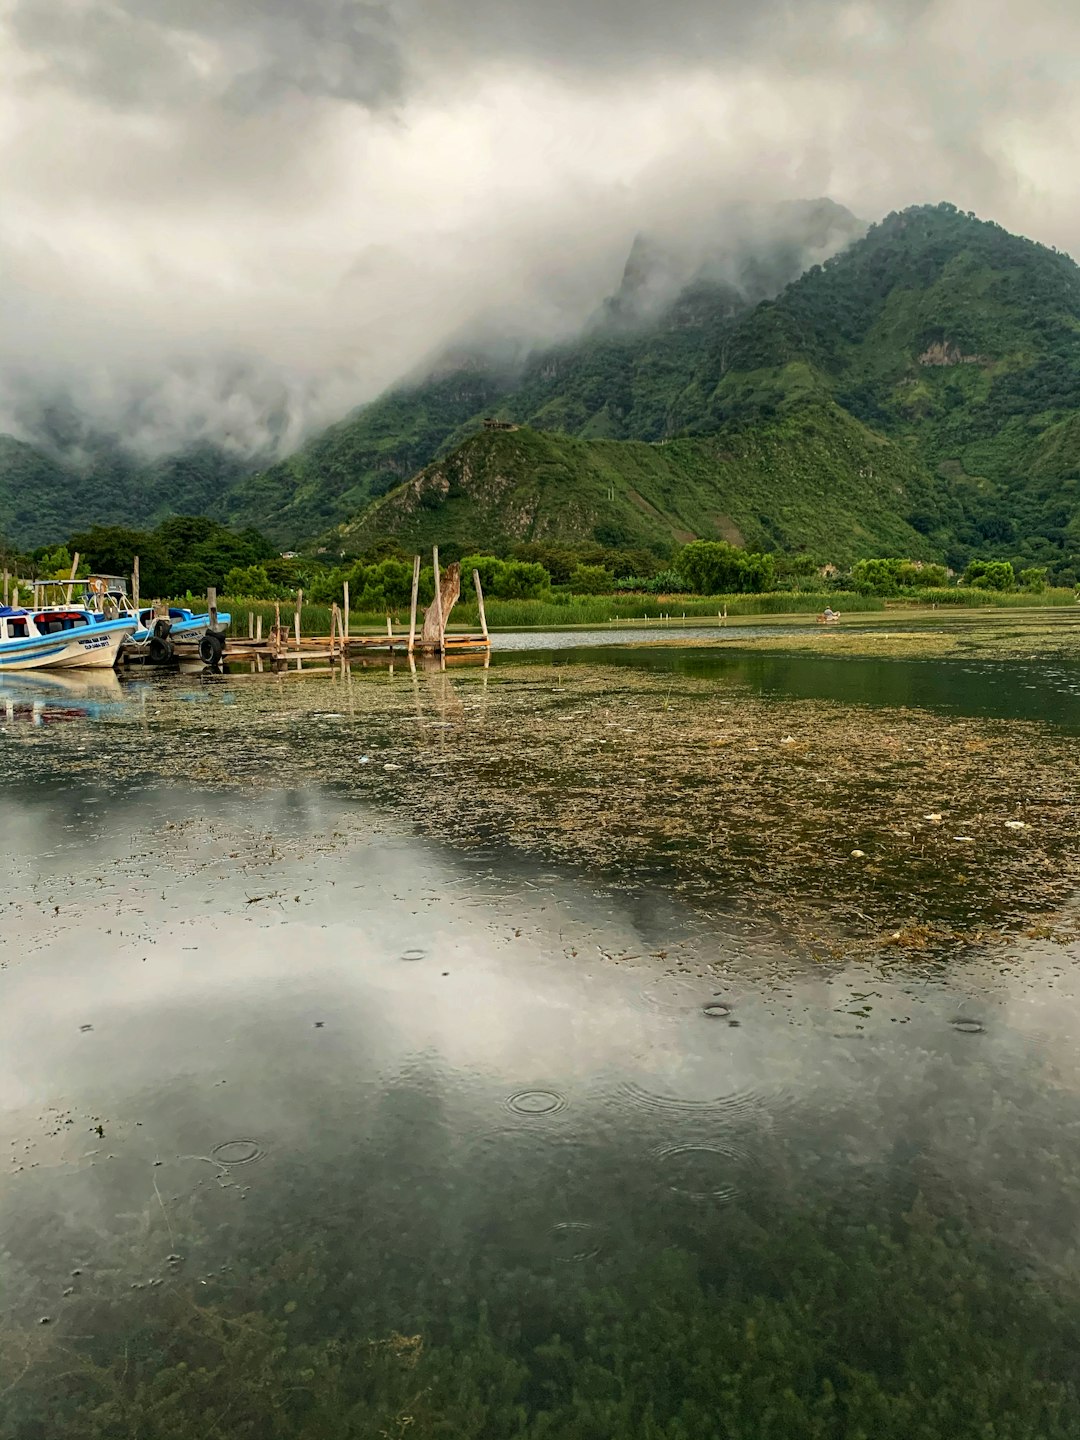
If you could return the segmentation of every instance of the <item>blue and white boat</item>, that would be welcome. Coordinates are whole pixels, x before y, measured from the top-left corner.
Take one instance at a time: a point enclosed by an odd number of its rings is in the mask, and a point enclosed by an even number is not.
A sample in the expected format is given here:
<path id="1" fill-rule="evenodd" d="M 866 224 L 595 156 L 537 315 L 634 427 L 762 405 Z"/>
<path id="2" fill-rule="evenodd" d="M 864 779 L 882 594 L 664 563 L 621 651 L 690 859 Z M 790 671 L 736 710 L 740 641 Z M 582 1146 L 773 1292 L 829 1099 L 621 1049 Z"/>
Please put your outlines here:
<path id="1" fill-rule="evenodd" d="M 219 658 L 224 649 L 225 633 L 232 619 L 228 612 L 217 612 L 215 628 L 208 612 L 199 613 L 180 606 L 170 606 L 164 614 L 156 614 L 152 606 L 135 607 L 127 594 L 126 582 L 120 577 L 95 575 L 80 583 L 84 586 L 84 601 L 90 609 L 107 616 L 115 615 L 136 620 L 132 641 L 147 648 L 151 660 L 168 658 L 172 655 L 171 643 L 179 639 L 200 643 L 210 633 L 215 658 Z M 154 654 L 154 648 L 159 648 L 161 653 Z"/>
<path id="2" fill-rule="evenodd" d="M 0 672 L 53 668 L 112 669 L 116 666 L 121 645 L 135 632 L 136 617 L 125 616 L 111 620 L 85 606 L 69 604 L 34 608 L 0 606 Z"/>
<path id="3" fill-rule="evenodd" d="M 181 638 L 200 641 L 210 627 L 210 616 L 207 612 L 199 613 L 182 607 L 170 606 L 166 616 L 155 617 L 152 607 L 143 608 L 138 613 L 139 628 L 134 633 L 134 641 L 141 643 L 147 641 L 154 633 L 158 633 L 165 628 L 157 626 L 157 620 L 168 619 L 168 629 L 164 632 L 172 639 Z M 231 622 L 231 614 L 227 612 L 217 612 L 217 627 L 219 631 L 225 630 Z"/>

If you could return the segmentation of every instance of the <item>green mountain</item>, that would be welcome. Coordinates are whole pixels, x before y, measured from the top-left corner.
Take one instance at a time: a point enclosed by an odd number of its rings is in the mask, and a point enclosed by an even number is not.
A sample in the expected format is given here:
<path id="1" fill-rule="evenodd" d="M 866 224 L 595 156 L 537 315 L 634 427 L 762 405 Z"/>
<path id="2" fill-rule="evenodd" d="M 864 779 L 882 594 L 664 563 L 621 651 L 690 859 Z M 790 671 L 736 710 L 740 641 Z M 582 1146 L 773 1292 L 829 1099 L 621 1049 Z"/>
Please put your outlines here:
<path id="1" fill-rule="evenodd" d="M 712 435 L 660 443 L 586 440 L 531 429 L 485 430 L 366 508 L 356 520 L 335 532 L 334 545 L 358 554 L 388 535 L 411 547 L 451 543 L 467 550 L 501 549 L 517 541 L 576 543 L 589 538 L 609 546 L 650 547 L 662 552 L 696 537 L 719 538 L 755 549 L 808 550 L 843 561 L 879 552 L 931 559 L 934 546 L 904 518 L 911 511 L 933 503 L 930 477 L 914 458 L 831 403 L 754 427 L 729 426 Z"/>
<path id="2" fill-rule="evenodd" d="M 900 544 L 913 556 L 931 554 L 961 567 L 975 552 L 1049 565 L 1061 580 L 1080 577 L 1080 271 L 1071 258 L 943 204 L 892 214 L 863 238 L 752 308 L 703 315 L 691 342 L 674 326 L 630 343 L 630 388 L 614 340 L 589 340 L 574 348 L 563 369 L 549 356 L 543 378 L 556 388 L 521 386 L 501 399 L 499 415 L 580 436 L 711 437 L 667 446 L 648 468 L 657 488 L 626 487 L 646 496 L 656 515 L 613 501 L 610 516 L 597 501 L 597 477 L 613 472 L 634 477 L 643 465 L 640 447 L 562 450 L 560 485 L 522 488 L 519 474 L 504 492 L 521 498 L 520 525 L 501 500 L 503 478 L 480 466 L 494 487 L 489 495 L 470 485 L 439 491 L 457 463 L 454 455 L 387 497 L 343 531 L 346 545 L 399 527 L 403 539 L 438 529 L 428 516 L 491 545 L 522 537 L 521 525 L 591 532 L 610 543 L 620 530 L 642 544 L 647 528 L 655 541 L 718 533 L 710 516 L 729 515 L 751 544 L 819 548 L 838 560 Z M 709 466 L 706 456 L 722 453 L 738 458 L 733 470 Z M 892 492 L 878 483 L 900 463 Z M 469 503 L 500 521 L 470 516 Z"/>
<path id="3" fill-rule="evenodd" d="M 75 531 L 101 523 L 141 527 L 154 524 L 185 509 L 195 514 L 212 514 L 220 509 L 223 497 L 235 487 L 246 468 L 240 460 L 211 445 L 198 445 L 180 454 L 144 461 L 130 454 L 112 437 L 98 436 L 74 450 L 32 445 L 0 434 L 0 536 L 14 545 L 29 548 L 62 540 Z"/>
<path id="4" fill-rule="evenodd" d="M 709 247 L 636 242 L 619 288 L 578 339 L 511 363 L 474 353 L 447 357 L 425 380 L 398 387 L 320 435 L 279 465 L 249 470 L 206 447 L 154 465 L 137 464 L 116 448 L 80 443 L 76 466 L 10 440 L 0 441 L 0 526 L 15 539 L 52 539 L 94 519 L 151 523 L 171 510 L 201 511 L 263 529 L 280 544 L 294 546 L 319 538 L 352 551 L 389 534 L 411 542 L 438 538 L 496 547 L 524 538 L 588 538 L 662 548 L 693 535 L 741 535 L 749 545 L 808 547 L 840 559 L 887 550 L 945 558 L 958 567 L 975 553 L 1049 565 L 1058 580 L 1080 579 L 1080 269 L 1066 256 L 943 204 L 895 213 L 821 263 L 814 263 L 862 228 L 831 202 L 815 202 Z M 487 414 L 525 428 L 476 434 Z"/>
<path id="5" fill-rule="evenodd" d="M 937 491 L 955 503 L 911 519 L 940 548 L 960 564 L 973 549 L 1060 566 L 1080 566 L 1080 270 L 1069 257 L 941 204 L 891 215 L 846 252 L 807 272 L 774 301 L 762 303 L 727 337 L 720 336 L 680 399 L 674 421 L 694 431 L 708 431 L 735 419 L 753 424 L 830 400 L 916 454 L 937 477 Z"/>
<path id="6" fill-rule="evenodd" d="M 660 440 L 673 434 L 677 399 L 716 341 L 762 298 L 775 295 L 802 271 L 809 256 L 831 252 L 865 229 L 848 210 L 826 199 L 729 216 L 723 234 L 690 245 L 661 244 L 639 236 L 632 247 L 619 287 L 577 339 L 515 360 L 486 357 L 483 352 L 449 355 L 421 382 L 397 387 L 308 443 L 294 456 L 245 480 L 228 500 L 228 515 L 293 545 L 345 520 L 472 434 L 487 414 L 585 438 Z"/>

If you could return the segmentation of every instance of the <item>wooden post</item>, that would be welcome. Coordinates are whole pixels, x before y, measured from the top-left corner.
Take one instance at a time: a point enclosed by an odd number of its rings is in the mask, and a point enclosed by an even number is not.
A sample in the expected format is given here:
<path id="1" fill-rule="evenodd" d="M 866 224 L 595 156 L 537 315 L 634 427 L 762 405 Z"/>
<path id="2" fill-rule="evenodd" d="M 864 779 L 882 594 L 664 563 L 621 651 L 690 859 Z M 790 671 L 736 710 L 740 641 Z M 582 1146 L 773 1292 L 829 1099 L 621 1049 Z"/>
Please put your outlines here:
<path id="1" fill-rule="evenodd" d="M 479 617 L 485 641 L 490 642 L 486 619 L 483 595 L 480 577 L 478 569 L 474 568 L 473 573 L 473 578 L 478 604 Z"/>
<path id="2" fill-rule="evenodd" d="M 348 646 L 349 630 L 350 589 L 348 580 L 345 580 L 343 587 L 344 604 L 343 611 L 343 640 L 346 650 Z"/>
<path id="3" fill-rule="evenodd" d="M 217 592 L 215 587 L 208 587 L 207 594 L 207 610 L 209 622 L 209 629 L 216 631 L 218 625 L 217 602 Z"/>
<path id="4" fill-rule="evenodd" d="M 132 588 L 132 604 L 136 614 L 140 609 L 140 564 L 139 555 L 133 557 Z"/>
<path id="5" fill-rule="evenodd" d="M 441 592 L 441 582 L 438 551 L 438 547 L 434 546 L 433 554 L 434 591 L 436 612 L 438 622 L 440 652 L 444 643 L 445 631 L 445 620 L 443 612 Z"/>
<path id="6" fill-rule="evenodd" d="M 391 619 L 390 615 L 387 615 L 387 632 L 388 636 L 392 641 L 393 637 L 393 633 Z"/>
<path id="7" fill-rule="evenodd" d="M 6 606 L 9 600 L 9 572 L 6 567 L 3 571 L 3 604 Z"/>
<path id="8" fill-rule="evenodd" d="M 13 591 L 12 608 L 19 609 L 19 586 L 16 584 Z"/>
<path id="9" fill-rule="evenodd" d="M 280 606 L 280 602 L 275 602 L 274 650 L 275 652 L 275 658 L 279 658 L 282 648 L 282 634 L 281 629 Z"/>
<path id="10" fill-rule="evenodd" d="M 414 649 L 416 624 L 419 577 L 420 577 L 421 561 L 418 553 L 414 558 L 413 575 L 410 608 L 410 626 L 408 652 L 412 656 Z"/>
<path id="11" fill-rule="evenodd" d="M 301 616 L 303 596 L 302 588 L 297 590 L 294 621 L 294 625 L 298 650 L 301 630 Z"/>
<path id="12" fill-rule="evenodd" d="M 72 601 L 73 589 L 73 583 L 75 579 L 80 559 L 80 553 L 76 552 L 73 559 L 71 569 L 69 581 L 66 591 L 65 599 L 65 603 L 70 605 Z"/>
<path id="13" fill-rule="evenodd" d="M 256 628 L 255 637 L 257 641 L 261 642 L 263 637 L 263 618 L 261 612 L 256 618 Z"/>

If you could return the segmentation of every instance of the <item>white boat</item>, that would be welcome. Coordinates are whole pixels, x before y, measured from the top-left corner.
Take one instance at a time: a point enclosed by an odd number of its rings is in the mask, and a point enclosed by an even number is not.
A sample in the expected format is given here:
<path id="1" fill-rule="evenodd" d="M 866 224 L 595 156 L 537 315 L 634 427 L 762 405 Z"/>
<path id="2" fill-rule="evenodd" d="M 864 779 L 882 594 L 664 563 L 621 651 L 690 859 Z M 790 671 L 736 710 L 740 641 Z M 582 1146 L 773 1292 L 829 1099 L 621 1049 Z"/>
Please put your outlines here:
<path id="1" fill-rule="evenodd" d="M 29 609 L 0 606 L 0 672 L 42 669 L 114 669 L 121 645 L 131 636 L 138 624 L 137 616 L 110 620 L 81 605 L 61 605 Z"/>

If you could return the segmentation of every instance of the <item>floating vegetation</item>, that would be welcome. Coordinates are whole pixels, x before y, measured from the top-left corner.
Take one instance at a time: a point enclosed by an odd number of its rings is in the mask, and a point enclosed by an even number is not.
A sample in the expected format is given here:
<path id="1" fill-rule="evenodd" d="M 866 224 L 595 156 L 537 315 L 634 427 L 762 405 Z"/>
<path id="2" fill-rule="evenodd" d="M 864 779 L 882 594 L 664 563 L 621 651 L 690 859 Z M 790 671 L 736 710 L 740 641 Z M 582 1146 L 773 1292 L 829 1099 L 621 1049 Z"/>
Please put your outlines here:
<path id="1" fill-rule="evenodd" d="M 1080 796 L 1074 738 L 1040 723 L 815 700 L 771 699 L 726 681 L 619 666 L 499 662 L 498 669 L 390 675 L 384 670 L 292 683 L 274 679 L 209 692 L 209 703 L 191 707 L 183 691 L 161 685 L 110 715 L 108 746 L 86 745 L 86 728 L 69 724 L 13 734 L 0 759 L 18 777 L 42 769 L 77 780 L 162 786 L 177 780 L 218 787 L 327 785 L 378 806 L 393 823 L 494 858 L 493 838 L 549 862 L 589 867 L 619 885 L 655 880 L 695 905 L 738 907 L 747 923 L 765 926 L 782 949 L 830 961 L 844 955 L 960 955 L 973 943 L 1046 925 L 1059 937 L 1078 933 L 1074 902 L 1080 883 L 1073 819 Z M 349 757 L 367 755 L 381 763 L 364 767 Z M 417 713 L 441 726 L 417 726 Z"/>

